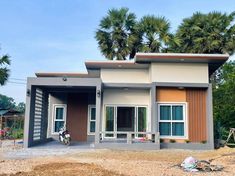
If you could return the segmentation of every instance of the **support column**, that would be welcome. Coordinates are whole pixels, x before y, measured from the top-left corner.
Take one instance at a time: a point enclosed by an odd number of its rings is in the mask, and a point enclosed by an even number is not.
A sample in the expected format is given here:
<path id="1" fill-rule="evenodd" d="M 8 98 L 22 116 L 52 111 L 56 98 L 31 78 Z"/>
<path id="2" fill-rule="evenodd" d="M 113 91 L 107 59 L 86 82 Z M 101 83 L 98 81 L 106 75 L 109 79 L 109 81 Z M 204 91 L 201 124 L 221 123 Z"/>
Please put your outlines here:
<path id="1" fill-rule="evenodd" d="M 210 149 L 214 149 L 214 134 L 213 117 L 213 106 L 212 89 L 212 84 L 209 84 L 209 86 L 207 90 L 207 141 L 208 139 L 207 143 L 210 145 Z"/>
<path id="2" fill-rule="evenodd" d="M 102 89 L 101 85 L 102 84 L 96 86 L 96 123 L 95 138 L 95 142 L 97 145 L 100 141 L 101 121 L 101 102 L 102 96 L 102 92 L 101 88 Z"/>
<path id="3" fill-rule="evenodd" d="M 157 126 L 157 122 L 156 107 L 156 86 L 153 82 L 151 89 L 151 95 L 150 93 L 151 97 L 151 130 L 152 132 L 156 132 L 158 131 Z"/>
<path id="4" fill-rule="evenodd" d="M 26 98 L 25 116 L 24 123 L 24 148 L 28 148 L 32 144 L 33 138 L 33 122 L 34 114 L 35 90 L 31 84 L 27 81 Z"/>

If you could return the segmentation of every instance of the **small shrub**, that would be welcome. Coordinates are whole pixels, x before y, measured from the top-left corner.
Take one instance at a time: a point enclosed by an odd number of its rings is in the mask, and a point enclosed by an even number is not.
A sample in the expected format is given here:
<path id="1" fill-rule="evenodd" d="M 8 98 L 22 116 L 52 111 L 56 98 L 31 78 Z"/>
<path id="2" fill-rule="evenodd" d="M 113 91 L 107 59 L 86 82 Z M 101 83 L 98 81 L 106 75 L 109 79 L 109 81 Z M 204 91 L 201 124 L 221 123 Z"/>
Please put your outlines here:
<path id="1" fill-rule="evenodd" d="M 208 143 L 206 142 L 208 141 L 204 140 L 200 142 L 203 144 Z"/>
<path id="2" fill-rule="evenodd" d="M 163 143 L 164 141 L 164 139 L 160 139 L 160 143 Z"/>
<path id="3" fill-rule="evenodd" d="M 186 143 L 190 143 L 190 140 L 185 140 Z"/>
<path id="4" fill-rule="evenodd" d="M 174 139 L 170 139 L 170 143 L 175 143 L 177 141 Z"/>
<path id="5" fill-rule="evenodd" d="M 22 139 L 23 137 L 23 129 L 15 129 L 11 131 L 13 132 L 9 135 L 14 139 Z"/>

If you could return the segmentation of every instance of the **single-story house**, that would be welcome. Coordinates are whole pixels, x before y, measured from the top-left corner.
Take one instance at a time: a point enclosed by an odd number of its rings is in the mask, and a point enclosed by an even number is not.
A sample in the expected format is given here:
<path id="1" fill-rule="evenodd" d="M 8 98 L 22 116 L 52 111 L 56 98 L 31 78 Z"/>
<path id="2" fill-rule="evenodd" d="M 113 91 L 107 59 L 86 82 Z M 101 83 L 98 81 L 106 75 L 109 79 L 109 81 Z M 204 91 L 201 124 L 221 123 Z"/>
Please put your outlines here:
<path id="1" fill-rule="evenodd" d="M 20 121 L 23 125 L 24 116 L 25 115 L 21 112 L 17 110 L 9 108 L 8 109 L 2 108 L 0 108 L 0 130 L 1 130 L 7 127 L 14 127 L 14 123 L 17 121 Z"/>
<path id="2" fill-rule="evenodd" d="M 201 54 L 157 53 L 137 53 L 135 57 L 134 61 L 90 61 L 84 62 L 88 73 L 36 73 L 36 77 L 31 77 L 27 79 L 27 92 L 24 135 L 24 146 L 27 147 L 42 143 L 52 138 L 58 141 L 58 134 L 59 128 L 65 124 L 70 133 L 72 140 L 82 142 L 93 143 L 96 148 L 116 148 L 139 149 L 179 148 L 192 149 L 214 149 L 213 133 L 212 92 L 212 87 L 210 81 L 210 77 L 230 56 L 226 54 Z"/>

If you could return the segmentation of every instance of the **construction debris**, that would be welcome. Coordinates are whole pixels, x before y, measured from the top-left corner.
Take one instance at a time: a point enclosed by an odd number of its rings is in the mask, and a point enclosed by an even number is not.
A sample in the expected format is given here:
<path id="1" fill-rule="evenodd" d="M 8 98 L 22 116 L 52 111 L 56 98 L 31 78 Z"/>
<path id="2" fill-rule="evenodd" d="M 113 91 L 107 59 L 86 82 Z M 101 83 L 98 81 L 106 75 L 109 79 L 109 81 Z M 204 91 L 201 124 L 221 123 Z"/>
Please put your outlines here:
<path id="1" fill-rule="evenodd" d="M 201 171 L 205 172 L 220 171 L 224 168 L 223 167 L 222 165 L 213 165 L 209 162 L 211 161 L 199 160 L 198 160 L 190 156 L 185 159 L 181 165 L 181 166 L 185 171 L 192 172 L 196 172 Z"/>

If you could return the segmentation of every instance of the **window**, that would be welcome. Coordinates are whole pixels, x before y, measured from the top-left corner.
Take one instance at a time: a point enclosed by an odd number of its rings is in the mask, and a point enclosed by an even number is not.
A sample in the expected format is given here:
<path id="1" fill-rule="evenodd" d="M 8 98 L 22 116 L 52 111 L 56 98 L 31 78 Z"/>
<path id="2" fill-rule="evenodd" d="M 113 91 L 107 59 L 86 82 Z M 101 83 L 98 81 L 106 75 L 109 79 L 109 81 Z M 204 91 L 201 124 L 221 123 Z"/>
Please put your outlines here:
<path id="1" fill-rule="evenodd" d="M 65 122 L 66 116 L 66 105 L 54 105 L 54 110 L 53 125 L 53 133 L 58 133 L 60 129 L 61 128 L 63 127 Z"/>
<path id="2" fill-rule="evenodd" d="M 96 120 L 96 109 L 95 105 L 89 105 L 88 108 L 88 134 L 92 135 L 90 134 L 93 134 L 93 136 L 95 132 Z"/>
<path id="3" fill-rule="evenodd" d="M 185 108 L 185 104 L 158 104 L 158 108 L 159 124 L 159 131 L 161 136 L 172 137 L 185 138 L 186 134 L 186 127 Z"/>

